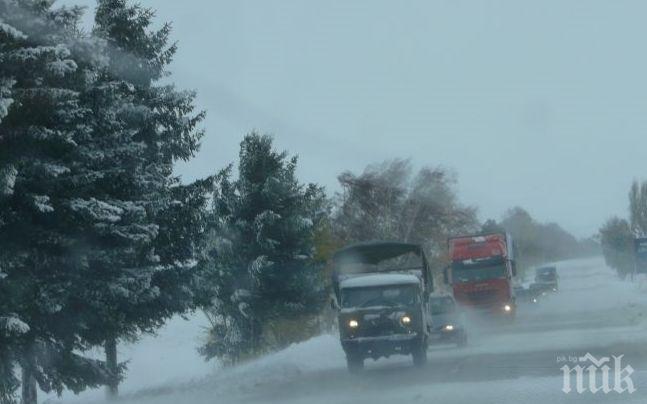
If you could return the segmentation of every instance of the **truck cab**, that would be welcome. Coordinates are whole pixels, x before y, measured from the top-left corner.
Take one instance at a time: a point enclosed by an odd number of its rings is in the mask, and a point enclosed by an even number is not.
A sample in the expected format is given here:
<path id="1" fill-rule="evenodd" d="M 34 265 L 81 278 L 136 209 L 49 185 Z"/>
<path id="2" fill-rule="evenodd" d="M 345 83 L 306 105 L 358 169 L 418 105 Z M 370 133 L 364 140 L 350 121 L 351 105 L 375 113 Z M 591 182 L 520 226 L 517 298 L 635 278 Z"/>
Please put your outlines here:
<path id="1" fill-rule="evenodd" d="M 449 240 L 449 253 L 452 261 L 446 272 L 446 281 L 452 285 L 454 297 L 458 303 L 467 309 L 492 314 L 500 315 L 508 319 L 513 319 L 516 311 L 516 302 L 513 284 L 513 280 L 516 275 L 516 264 L 514 258 L 514 246 L 510 235 L 503 233 L 493 233 L 455 237 Z"/>
<path id="2" fill-rule="evenodd" d="M 362 370 L 366 358 L 377 359 L 395 354 L 412 355 L 414 364 L 423 365 L 426 361 L 426 354 L 431 326 L 431 313 L 429 309 L 429 295 L 434 286 L 426 259 L 420 245 L 391 242 L 371 242 L 352 245 L 337 252 L 332 259 L 335 269 L 333 275 L 333 285 L 338 313 L 340 340 L 346 355 L 348 368 L 352 372 Z"/>

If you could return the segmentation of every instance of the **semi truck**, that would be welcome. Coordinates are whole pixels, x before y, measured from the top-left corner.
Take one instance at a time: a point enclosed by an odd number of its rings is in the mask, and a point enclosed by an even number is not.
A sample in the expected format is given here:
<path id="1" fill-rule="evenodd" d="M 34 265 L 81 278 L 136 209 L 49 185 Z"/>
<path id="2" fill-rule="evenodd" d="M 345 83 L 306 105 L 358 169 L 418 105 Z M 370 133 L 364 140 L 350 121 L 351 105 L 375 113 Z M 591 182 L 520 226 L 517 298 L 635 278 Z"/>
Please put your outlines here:
<path id="1" fill-rule="evenodd" d="M 365 359 L 370 358 L 374 360 L 396 354 L 405 355 L 412 355 L 414 364 L 418 366 L 424 365 L 427 359 L 426 355 L 431 327 L 431 312 L 429 306 L 430 295 L 433 290 L 433 280 L 427 259 L 420 245 L 407 243 L 382 241 L 353 244 L 334 253 L 332 284 L 334 292 L 333 306 L 338 310 L 339 331 L 341 344 L 346 356 L 349 372 L 356 372 L 363 369 Z"/>
<path id="2" fill-rule="evenodd" d="M 452 287 L 455 300 L 465 308 L 500 315 L 510 319 L 514 318 L 516 310 L 516 302 L 513 281 L 516 274 L 515 247 L 511 236 L 506 233 L 490 233 L 453 237 L 448 240 L 449 255 L 452 261 L 445 273 L 445 279 Z"/>

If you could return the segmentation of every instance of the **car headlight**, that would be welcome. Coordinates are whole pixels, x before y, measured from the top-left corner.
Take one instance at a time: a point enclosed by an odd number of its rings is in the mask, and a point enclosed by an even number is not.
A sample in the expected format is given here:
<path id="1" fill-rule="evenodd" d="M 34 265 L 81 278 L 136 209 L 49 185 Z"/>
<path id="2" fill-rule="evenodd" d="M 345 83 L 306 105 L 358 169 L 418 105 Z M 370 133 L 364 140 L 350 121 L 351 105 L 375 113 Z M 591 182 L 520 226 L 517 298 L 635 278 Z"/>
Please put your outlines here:
<path id="1" fill-rule="evenodd" d="M 509 312 L 513 309 L 512 308 L 510 305 L 506 304 L 507 305 L 504 305 L 503 309 L 505 310 L 503 311 Z"/>
<path id="2" fill-rule="evenodd" d="M 357 328 L 359 325 L 358 321 L 353 319 L 348 322 L 349 329 L 350 328 Z"/>
<path id="3" fill-rule="evenodd" d="M 454 330 L 454 326 L 450 324 L 443 326 L 443 330 L 448 331 L 452 331 Z"/>
<path id="4" fill-rule="evenodd" d="M 410 317 L 406 315 L 405 315 L 401 317 L 401 321 L 403 325 L 409 325 L 411 322 L 412 321 Z"/>
<path id="5" fill-rule="evenodd" d="M 533 298 L 532 301 L 533 303 L 537 303 L 537 299 L 535 298 Z"/>

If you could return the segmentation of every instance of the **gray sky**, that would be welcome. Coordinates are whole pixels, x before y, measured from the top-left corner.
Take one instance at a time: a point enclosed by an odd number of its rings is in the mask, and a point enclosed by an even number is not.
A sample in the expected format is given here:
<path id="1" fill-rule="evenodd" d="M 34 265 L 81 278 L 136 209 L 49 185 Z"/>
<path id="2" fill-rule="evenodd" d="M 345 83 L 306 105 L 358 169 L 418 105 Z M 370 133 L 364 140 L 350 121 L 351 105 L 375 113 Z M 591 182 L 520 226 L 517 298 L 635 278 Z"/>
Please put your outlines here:
<path id="1" fill-rule="evenodd" d="M 210 174 L 236 159 L 241 136 L 252 129 L 274 134 L 278 146 L 300 156 L 300 178 L 326 185 L 331 192 L 337 189 L 336 176 L 342 170 L 360 171 L 366 164 L 396 157 L 410 157 L 415 165 L 441 165 L 457 172 L 461 200 L 479 207 L 480 218 L 500 218 L 505 209 L 520 204 L 541 221 L 556 221 L 578 236 L 590 236 L 610 214 L 626 214 L 628 188 L 633 178 L 647 178 L 647 51 L 647 2 L 622 0 L 464 1 L 346 1 L 260 0 L 256 1 L 170 0 L 141 0 L 142 4 L 157 9 L 159 20 L 172 21 L 180 49 L 171 68 L 178 87 L 198 90 L 199 105 L 207 110 L 206 135 L 199 157 L 177 168 L 186 180 Z M 57 4 L 94 4 L 94 0 L 65 0 Z"/>

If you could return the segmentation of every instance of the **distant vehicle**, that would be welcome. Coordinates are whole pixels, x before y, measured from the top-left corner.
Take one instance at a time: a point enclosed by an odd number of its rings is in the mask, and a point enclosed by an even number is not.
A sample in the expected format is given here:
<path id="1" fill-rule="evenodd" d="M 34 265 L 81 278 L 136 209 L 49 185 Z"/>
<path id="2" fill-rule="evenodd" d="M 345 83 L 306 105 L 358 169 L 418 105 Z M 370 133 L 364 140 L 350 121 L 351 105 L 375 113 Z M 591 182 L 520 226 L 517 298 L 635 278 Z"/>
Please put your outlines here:
<path id="1" fill-rule="evenodd" d="M 535 284 L 541 285 L 545 291 L 550 292 L 557 292 L 559 288 L 558 280 L 559 278 L 556 266 L 543 266 L 545 267 L 540 267 L 535 270 Z"/>
<path id="2" fill-rule="evenodd" d="M 442 296 L 432 296 L 430 299 L 430 304 L 433 321 L 431 339 L 431 343 L 454 343 L 459 346 L 463 346 L 467 345 L 467 335 L 461 314 L 457 307 L 454 297 L 447 295 Z"/>
<path id="3" fill-rule="evenodd" d="M 445 273 L 445 282 L 452 284 L 454 297 L 458 303 L 467 308 L 504 316 L 504 318 L 513 319 L 516 311 L 516 301 L 513 286 L 513 280 L 516 275 L 515 248 L 511 236 L 505 233 L 470 235 L 451 238 L 448 240 L 451 263 Z"/>
<path id="4" fill-rule="evenodd" d="M 349 371 L 354 372 L 362 369 L 366 358 L 377 359 L 395 354 L 412 355 L 414 364 L 420 366 L 426 363 L 426 355 L 431 327 L 431 313 L 429 307 L 429 297 L 433 289 L 433 281 L 427 259 L 420 245 L 395 242 L 369 242 L 352 245 L 336 252 L 333 257 L 333 287 L 339 312 L 338 316 L 341 345 L 345 352 Z"/>
<path id="5" fill-rule="evenodd" d="M 529 293 L 535 303 L 542 299 L 550 293 L 553 293 L 551 288 L 545 284 L 541 283 L 533 283 L 529 285 Z"/>
<path id="6" fill-rule="evenodd" d="M 530 303 L 534 304 L 538 303 L 538 297 L 532 289 L 521 286 L 515 286 L 514 289 L 516 300 L 518 304 L 525 303 Z"/>

